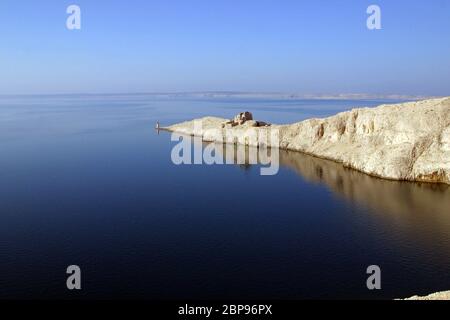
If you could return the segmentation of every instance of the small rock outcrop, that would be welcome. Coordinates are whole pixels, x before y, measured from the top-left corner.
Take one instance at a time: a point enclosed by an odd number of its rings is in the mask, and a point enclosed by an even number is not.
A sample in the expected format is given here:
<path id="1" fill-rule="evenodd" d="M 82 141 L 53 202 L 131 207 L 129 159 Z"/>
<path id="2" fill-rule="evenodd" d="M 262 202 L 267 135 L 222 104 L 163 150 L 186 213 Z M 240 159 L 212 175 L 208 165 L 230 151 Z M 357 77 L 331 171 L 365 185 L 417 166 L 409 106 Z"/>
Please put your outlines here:
<path id="1" fill-rule="evenodd" d="M 232 127 L 236 126 L 243 125 L 251 127 L 257 127 L 266 126 L 270 125 L 266 123 L 266 122 L 253 120 L 253 116 L 251 112 L 246 111 L 238 114 L 231 120 L 223 122 L 222 124 L 222 128 L 228 127 Z"/>
<path id="2" fill-rule="evenodd" d="M 260 126 L 257 121 L 255 130 L 267 130 L 276 129 L 279 133 L 279 140 L 276 145 L 282 149 L 298 151 L 341 163 L 346 167 L 353 168 L 365 173 L 386 179 L 429 182 L 450 184 L 450 97 L 379 106 L 374 108 L 359 108 L 322 119 L 315 118 L 287 125 Z M 244 114 L 237 122 L 215 117 L 201 118 L 202 126 L 199 130 L 194 126 L 195 120 L 173 125 L 165 129 L 185 134 L 200 136 L 206 141 L 223 141 L 223 130 L 232 130 L 237 135 L 246 135 L 246 125 L 256 124 Z M 247 144 L 252 145 L 252 140 L 242 139 Z"/>
<path id="3" fill-rule="evenodd" d="M 251 112 L 245 111 L 240 113 L 234 117 L 234 123 L 237 123 L 235 124 L 240 125 L 246 122 L 246 121 L 253 120 L 253 116 Z"/>

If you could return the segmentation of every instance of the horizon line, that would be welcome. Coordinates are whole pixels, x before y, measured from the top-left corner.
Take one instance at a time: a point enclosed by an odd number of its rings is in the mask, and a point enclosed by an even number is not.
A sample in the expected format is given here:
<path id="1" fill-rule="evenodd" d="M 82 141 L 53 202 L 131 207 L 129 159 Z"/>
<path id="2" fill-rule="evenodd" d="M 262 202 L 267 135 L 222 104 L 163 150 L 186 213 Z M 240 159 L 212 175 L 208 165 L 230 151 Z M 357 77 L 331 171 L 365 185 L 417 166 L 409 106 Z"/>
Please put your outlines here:
<path id="1" fill-rule="evenodd" d="M 90 93 L 86 92 L 72 93 L 0 93 L 0 97 L 24 97 L 47 96 L 121 96 L 125 95 L 132 96 L 149 95 L 158 96 L 199 96 L 211 98 L 228 96 L 229 97 L 237 96 L 258 97 L 258 96 L 287 98 L 294 99 L 294 98 L 301 99 L 427 99 L 445 97 L 445 95 L 417 95 L 393 93 L 389 94 L 363 93 L 304 93 L 288 92 L 266 91 L 239 91 L 225 90 L 209 91 L 172 91 L 138 92 L 106 92 Z"/>

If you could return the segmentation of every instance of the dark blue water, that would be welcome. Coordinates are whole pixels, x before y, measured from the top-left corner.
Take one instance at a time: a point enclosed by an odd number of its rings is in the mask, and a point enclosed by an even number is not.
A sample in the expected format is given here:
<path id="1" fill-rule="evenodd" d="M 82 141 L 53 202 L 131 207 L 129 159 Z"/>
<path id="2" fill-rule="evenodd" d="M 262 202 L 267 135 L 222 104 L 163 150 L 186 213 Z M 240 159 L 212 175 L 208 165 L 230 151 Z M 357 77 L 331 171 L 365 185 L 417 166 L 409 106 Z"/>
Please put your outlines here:
<path id="1" fill-rule="evenodd" d="M 381 101 L 345 101 L 167 98 L 142 95 L 128 96 L 45 96 L 0 98 L 0 298 L 146 298 L 150 299 L 243 298 L 394 298 L 450 289 L 450 190 L 444 186 L 386 181 L 364 175 L 331 162 L 292 152 L 280 152 L 280 172 L 273 176 L 260 176 L 259 165 L 173 165 L 169 154 L 174 145 L 168 133 L 158 133 L 152 128 L 157 120 L 163 125 L 206 115 L 229 117 L 242 110 L 251 110 L 258 119 L 279 123 L 288 123 L 311 117 L 323 117 L 357 106 L 375 106 Z M 66 289 L 66 267 L 73 264 L 80 265 L 82 272 L 82 291 L 74 292 Z M 382 272 L 382 290 L 369 291 L 366 287 L 366 267 L 373 264 L 380 265 Z"/>

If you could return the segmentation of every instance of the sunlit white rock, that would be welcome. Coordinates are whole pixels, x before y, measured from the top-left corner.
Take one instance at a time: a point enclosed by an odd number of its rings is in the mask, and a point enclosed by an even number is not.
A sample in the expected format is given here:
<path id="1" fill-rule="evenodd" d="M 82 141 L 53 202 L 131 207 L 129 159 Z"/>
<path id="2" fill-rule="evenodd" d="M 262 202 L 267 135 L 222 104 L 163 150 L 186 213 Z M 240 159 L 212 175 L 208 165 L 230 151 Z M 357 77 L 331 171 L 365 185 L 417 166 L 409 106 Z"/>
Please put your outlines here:
<path id="1" fill-rule="evenodd" d="M 269 127 L 252 127 L 253 130 L 279 130 L 279 148 L 299 151 L 340 162 L 345 166 L 359 170 L 368 174 L 388 179 L 450 183 L 450 97 L 380 106 L 374 108 L 362 108 L 340 113 L 334 116 L 322 119 L 315 118 L 288 125 L 273 125 Z M 206 141 L 225 141 L 225 130 L 232 130 L 234 136 L 244 135 L 249 126 L 240 125 L 230 128 L 221 128 L 226 119 L 211 117 L 207 117 L 173 125 L 164 129 L 181 133 L 200 136 Z M 201 121 L 202 125 L 199 130 L 195 125 L 196 121 Z"/>

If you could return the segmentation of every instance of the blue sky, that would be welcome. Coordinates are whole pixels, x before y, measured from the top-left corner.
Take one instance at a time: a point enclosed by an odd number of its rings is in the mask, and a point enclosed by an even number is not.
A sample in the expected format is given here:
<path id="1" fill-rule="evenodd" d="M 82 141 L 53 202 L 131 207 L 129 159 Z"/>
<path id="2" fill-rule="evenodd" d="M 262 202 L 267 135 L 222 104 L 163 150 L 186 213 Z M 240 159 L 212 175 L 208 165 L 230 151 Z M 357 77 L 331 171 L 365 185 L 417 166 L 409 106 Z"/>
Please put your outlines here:
<path id="1" fill-rule="evenodd" d="M 444 0 L 331 1 L 203 0 L 127 0 L 72 0 L 1 0 L 0 8 L 0 94 L 45 93 L 104 93 L 196 91 L 230 91 L 321 93 L 366 93 L 428 95 L 450 95 L 450 1 Z M 380 5 L 382 14 L 382 30 L 367 30 L 366 25 L 366 9 L 371 4 Z M 81 30 L 71 31 L 66 28 L 66 9 L 71 3 L 81 6 Z"/>

